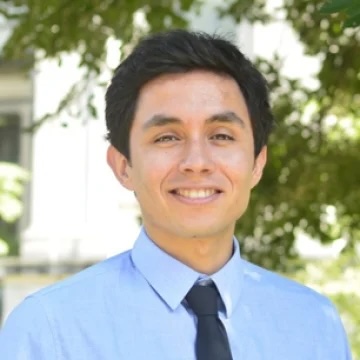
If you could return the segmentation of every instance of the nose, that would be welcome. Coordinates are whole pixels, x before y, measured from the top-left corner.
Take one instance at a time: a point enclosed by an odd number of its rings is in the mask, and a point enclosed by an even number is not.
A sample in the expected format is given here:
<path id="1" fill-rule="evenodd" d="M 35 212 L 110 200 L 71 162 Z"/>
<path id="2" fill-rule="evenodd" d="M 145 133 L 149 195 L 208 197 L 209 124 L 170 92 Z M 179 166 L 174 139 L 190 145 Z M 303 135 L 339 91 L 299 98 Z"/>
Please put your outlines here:
<path id="1" fill-rule="evenodd" d="M 215 163 L 209 145 L 205 141 L 197 140 L 192 140 L 194 141 L 189 141 L 184 149 L 184 153 L 179 166 L 180 171 L 184 173 L 210 173 L 214 171 L 215 167 Z"/>

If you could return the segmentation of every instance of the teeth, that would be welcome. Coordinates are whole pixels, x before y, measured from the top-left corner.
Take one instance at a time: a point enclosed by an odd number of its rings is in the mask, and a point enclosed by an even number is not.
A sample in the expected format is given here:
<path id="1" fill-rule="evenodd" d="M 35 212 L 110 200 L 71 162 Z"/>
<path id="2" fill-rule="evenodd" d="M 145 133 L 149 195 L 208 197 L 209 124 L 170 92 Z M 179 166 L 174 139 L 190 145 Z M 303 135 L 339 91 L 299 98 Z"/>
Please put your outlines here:
<path id="1" fill-rule="evenodd" d="M 208 197 L 214 194 L 215 194 L 216 191 L 213 189 L 204 189 L 196 190 L 190 189 L 192 190 L 184 189 L 180 189 L 176 190 L 176 193 L 184 197 L 193 198 L 203 198 Z"/>

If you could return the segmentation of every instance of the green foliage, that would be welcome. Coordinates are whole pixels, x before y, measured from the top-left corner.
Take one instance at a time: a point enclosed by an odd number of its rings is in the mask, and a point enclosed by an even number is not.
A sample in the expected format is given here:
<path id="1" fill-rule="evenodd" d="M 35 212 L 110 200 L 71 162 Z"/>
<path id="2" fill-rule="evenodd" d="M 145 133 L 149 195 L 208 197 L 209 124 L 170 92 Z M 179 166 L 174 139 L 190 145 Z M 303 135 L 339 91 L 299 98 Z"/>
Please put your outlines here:
<path id="1" fill-rule="evenodd" d="M 8 222 L 12 222 L 16 220 L 19 216 L 21 214 L 22 206 L 20 199 L 22 194 L 23 188 L 23 183 L 27 178 L 26 172 L 17 166 L 13 164 L 0 162 L 0 218 Z"/>
<path id="2" fill-rule="evenodd" d="M 358 185 L 360 177 L 358 164 L 360 160 L 360 136 L 358 120 L 360 116 L 360 38 L 359 33 L 352 29 L 342 30 L 340 17 L 325 17 L 319 10 L 322 5 L 322 1 L 284 0 L 283 6 L 268 16 L 275 18 L 284 18 L 297 33 L 307 55 L 316 56 L 321 64 L 319 71 L 315 76 L 320 86 L 314 89 L 306 88 L 299 79 L 286 79 L 281 72 L 283 61 L 277 53 L 271 61 L 258 58 L 258 65 L 269 81 L 273 99 L 273 105 L 277 128 L 271 139 L 269 149 L 269 161 L 262 180 L 255 190 L 248 210 L 244 217 L 237 223 L 237 234 L 242 244 L 244 255 L 251 260 L 269 268 L 284 269 L 292 266 L 290 260 L 297 256 L 293 248 L 294 240 L 301 231 L 327 244 L 341 236 L 349 241 L 347 250 L 351 251 L 359 237 L 360 207 L 360 190 Z M 328 213 L 333 213 L 333 219 Z M 238 18 L 240 14 L 233 14 Z"/>
<path id="3" fill-rule="evenodd" d="M 319 59 L 321 69 L 314 75 L 319 85 L 314 89 L 306 88 L 299 79 L 288 79 L 282 75 L 283 58 L 276 54 L 272 60 L 258 59 L 258 66 L 269 80 L 277 128 L 270 141 L 268 164 L 261 182 L 255 190 L 247 214 L 237 223 L 236 234 L 241 241 L 244 256 L 257 263 L 273 269 L 286 269 L 293 266 L 291 259 L 296 257 L 293 245 L 298 232 L 303 232 L 326 243 L 343 236 L 348 242 L 347 252 L 353 249 L 359 236 L 360 208 L 360 189 L 358 185 L 360 176 L 360 129 L 359 125 L 360 111 L 360 34 L 354 27 L 344 29 L 342 25 L 353 2 L 347 1 L 343 9 L 338 7 L 339 0 L 330 1 L 324 8 L 324 1 L 284 0 L 277 10 L 269 11 L 265 0 L 223 1 L 219 14 L 239 21 L 245 18 L 254 23 L 283 19 L 294 30 L 306 53 Z M 24 58 L 35 52 L 37 58 L 57 58 L 60 62 L 62 54 L 74 51 L 78 52 L 81 58 L 80 65 L 85 71 L 87 78 L 101 73 L 105 66 L 106 46 L 109 37 L 118 38 L 124 55 L 145 32 L 186 26 L 186 11 L 195 11 L 204 2 L 193 0 L 150 0 L 146 3 L 130 0 L 119 1 L 109 0 L 80 1 L 58 0 L 0 0 L 0 13 L 13 23 L 13 32 L 3 48 L 2 55 L 9 59 Z M 82 92 L 82 84 L 76 84 L 60 104 L 58 110 L 63 111 L 76 97 L 76 93 Z M 96 115 L 90 101 L 88 112 Z M 40 122 L 50 119 L 52 114 L 47 114 Z"/>
<path id="4" fill-rule="evenodd" d="M 322 13 L 341 13 L 345 16 L 344 27 L 355 27 L 360 25 L 360 4 L 359 0 L 330 0 L 325 3 L 321 9 Z"/>
<path id="5" fill-rule="evenodd" d="M 23 191 L 24 182 L 28 180 L 28 176 L 26 172 L 16 165 L 8 163 L 0 162 L 0 255 L 8 252 L 8 253 L 13 254 L 17 252 L 17 243 L 14 237 L 14 222 L 20 217 L 22 210 L 22 200 L 21 198 Z"/>
<path id="6" fill-rule="evenodd" d="M 43 58 L 58 58 L 61 62 L 60 55 L 66 52 L 77 51 L 81 57 L 80 66 L 100 74 L 106 55 L 106 44 L 109 37 L 120 39 L 123 45 L 134 42 L 146 31 L 157 31 L 173 27 L 183 27 L 186 23 L 181 13 L 189 9 L 194 1 L 150 0 L 146 2 L 131 0 L 114 1 L 110 0 L 76 1 L 62 0 L 1 0 L 0 5 L 0 13 L 13 22 L 15 28 L 3 49 L 3 56 L 9 59 L 15 59 L 22 58 L 35 50 L 41 50 Z M 143 12 L 148 26 L 143 27 L 134 20 L 139 11 Z"/>

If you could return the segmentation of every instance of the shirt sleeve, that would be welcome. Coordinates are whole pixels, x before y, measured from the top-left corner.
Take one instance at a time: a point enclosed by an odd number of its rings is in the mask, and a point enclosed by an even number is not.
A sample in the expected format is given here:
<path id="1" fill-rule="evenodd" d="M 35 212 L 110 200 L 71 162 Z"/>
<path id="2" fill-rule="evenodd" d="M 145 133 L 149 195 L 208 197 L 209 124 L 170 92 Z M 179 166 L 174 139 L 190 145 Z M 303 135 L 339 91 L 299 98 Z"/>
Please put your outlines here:
<path id="1" fill-rule="evenodd" d="M 327 313 L 327 317 L 331 319 L 332 327 L 331 325 L 332 330 L 332 334 L 331 339 L 333 340 L 329 347 L 333 349 L 333 354 L 337 354 L 332 358 L 342 360 L 352 360 L 351 350 L 348 342 L 347 335 L 339 314 L 337 310 L 331 301 L 329 301 L 330 309 Z"/>
<path id="2" fill-rule="evenodd" d="M 44 309 L 39 300 L 33 297 L 26 298 L 18 307 L 17 306 L 9 316 L 0 332 L 0 360 L 32 360 L 57 359 L 53 333 Z"/>

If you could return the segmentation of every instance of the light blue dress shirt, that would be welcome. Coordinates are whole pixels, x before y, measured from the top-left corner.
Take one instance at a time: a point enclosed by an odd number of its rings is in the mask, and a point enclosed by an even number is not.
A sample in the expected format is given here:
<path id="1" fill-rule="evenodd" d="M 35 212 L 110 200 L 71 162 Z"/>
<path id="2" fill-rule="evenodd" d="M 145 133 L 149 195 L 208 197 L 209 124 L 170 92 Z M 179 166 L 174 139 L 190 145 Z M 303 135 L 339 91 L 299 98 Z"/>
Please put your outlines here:
<path id="1" fill-rule="evenodd" d="M 132 250 L 103 261 L 61 282 L 46 288 L 26 298 L 10 315 L 0 334 L 0 360 L 122 360 L 195 360 L 196 319 L 183 301 L 184 297 L 195 282 L 203 276 L 165 253 L 152 242 L 142 230 Z M 351 358 L 344 330 L 336 310 L 326 298 L 301 285 L 242 260 L 236 240 L 234 255 L 223 268 L 211 277 L 221 294 L 223 309 L 219 315 L 227 331 L 234 360 L 347 360 Z"/>

